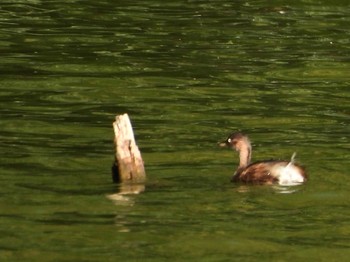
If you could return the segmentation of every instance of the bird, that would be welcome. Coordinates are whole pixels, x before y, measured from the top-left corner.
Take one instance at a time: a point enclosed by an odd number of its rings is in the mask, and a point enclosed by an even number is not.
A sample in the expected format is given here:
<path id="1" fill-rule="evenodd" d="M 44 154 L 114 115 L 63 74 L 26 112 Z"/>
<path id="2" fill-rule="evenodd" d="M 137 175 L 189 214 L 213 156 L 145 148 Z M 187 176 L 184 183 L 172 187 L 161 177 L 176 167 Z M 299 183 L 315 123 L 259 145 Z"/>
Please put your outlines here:
<path id="1" fill-rule="evenodd" d="M 241 132 L 234 132 L 229 135 L 225 141 L 218 144 L 222 147 L 227 147 L 231 148 L 239 153 L 239 164 L 231 180 L 233 182 L 240 182 L 250 184 L 267 184 L 292 185 L 299 185 L 307 181 L 307 175 L 304 167 L 295 163 L 295 159 L 296 153 L 293 154 L 290 161 L 282 160 L 264 160 L 251 163 L 252 148 L 251 143 L 247 135 L 246 135 Z"/>

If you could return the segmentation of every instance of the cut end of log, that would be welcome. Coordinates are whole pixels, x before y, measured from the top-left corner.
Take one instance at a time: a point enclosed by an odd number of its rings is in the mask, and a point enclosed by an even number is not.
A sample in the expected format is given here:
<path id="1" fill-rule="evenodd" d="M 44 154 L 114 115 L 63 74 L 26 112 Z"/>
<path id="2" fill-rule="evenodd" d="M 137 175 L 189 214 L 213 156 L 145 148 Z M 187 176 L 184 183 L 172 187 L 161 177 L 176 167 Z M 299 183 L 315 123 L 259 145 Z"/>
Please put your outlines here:
<path id="1" fill-rule="evenodd" d="M 126 182 L 139 183 L 145 181 L 146 177 L 143 161 L 139 150 L 136 144 L 132 127 L 128 114 L 124 114 L 116 116 L 116 120 L 113 123 L 113 127 L 115 136 L 114 140 L 115 148 L 115 162 L 112 168 L 112 172 L 113 182 L 120 183 Z"/>

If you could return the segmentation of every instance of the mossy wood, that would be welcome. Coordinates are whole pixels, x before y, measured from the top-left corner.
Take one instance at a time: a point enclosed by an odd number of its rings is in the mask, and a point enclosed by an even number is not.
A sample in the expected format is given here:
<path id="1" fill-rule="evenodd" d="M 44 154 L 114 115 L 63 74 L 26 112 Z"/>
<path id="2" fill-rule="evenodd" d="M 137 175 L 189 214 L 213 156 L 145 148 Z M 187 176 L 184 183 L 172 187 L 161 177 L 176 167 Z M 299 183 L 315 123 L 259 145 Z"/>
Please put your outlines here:
<path id="1" fill-rule="evenodd" d="M 115 136 L 114 142 L 115 146 L 115 161 L 114 165 L 112 169 L 113 173 L 113 182 L 143 182 L 146 177 L 144 166 L 141 154 L 135 141 L 132 126 L 128 115 L 126 114 L 116 116 L 116 120 L 113 123 L 114 132 Z"/>

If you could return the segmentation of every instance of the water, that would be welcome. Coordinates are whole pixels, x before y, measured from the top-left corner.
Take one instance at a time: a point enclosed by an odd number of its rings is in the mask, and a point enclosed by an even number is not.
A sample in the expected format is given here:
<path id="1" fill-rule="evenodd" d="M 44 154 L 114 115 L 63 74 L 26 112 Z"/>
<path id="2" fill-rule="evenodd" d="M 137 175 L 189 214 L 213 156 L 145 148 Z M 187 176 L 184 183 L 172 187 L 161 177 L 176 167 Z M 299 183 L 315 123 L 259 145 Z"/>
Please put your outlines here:
<path id="1" fill-rule="evenodd" d="M 4 1 L 0 7 L 0 127 L 1 230 L 0 255 L 1 261 L 140 261 L 268 261 L 347 261 L 350 253 L 349 192 L 349 107 L 350 7 L 347 1 L 249 1 L 170 1 L 134 1 L 130 4 L 117 1 L 33 1 Z M 216 144 L 234 130 L 242 130 L 249 134 L 253 143 L 253 159 L 288 158 L 297 151 L 297 161 L 306 166 L 310 179 L 307 184 L 295 187 L 245 186 L 228 183 L 238 159 L 234 152 L 218 148 Z M 111 126 L 115 115 L 129 112 L 145 163 L 148 179 L 141 194 L 117 194 L 127 190 L 111 183 L 110 167 L 113 160 L 113 131 Z"/>

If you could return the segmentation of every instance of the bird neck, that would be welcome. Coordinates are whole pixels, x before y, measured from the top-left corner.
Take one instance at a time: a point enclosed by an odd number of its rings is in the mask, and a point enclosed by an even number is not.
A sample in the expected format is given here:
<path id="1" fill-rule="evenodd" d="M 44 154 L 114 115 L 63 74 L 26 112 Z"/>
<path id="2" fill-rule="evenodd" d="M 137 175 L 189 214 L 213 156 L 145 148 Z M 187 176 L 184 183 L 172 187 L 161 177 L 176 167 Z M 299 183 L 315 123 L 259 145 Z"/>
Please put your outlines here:
<path id="1" fill-rule="evenodd" d="M 251 145 L 249 144 L 242 146 L 239 152 L 240 163 L 239 164 L 239 168 L 244 168 L 249 165 L 249 164 L 251 160 Z"/>

